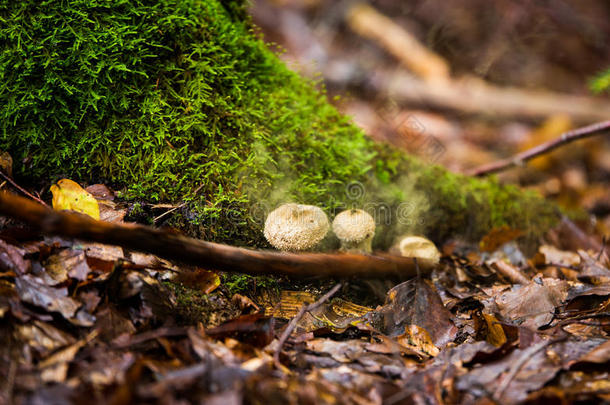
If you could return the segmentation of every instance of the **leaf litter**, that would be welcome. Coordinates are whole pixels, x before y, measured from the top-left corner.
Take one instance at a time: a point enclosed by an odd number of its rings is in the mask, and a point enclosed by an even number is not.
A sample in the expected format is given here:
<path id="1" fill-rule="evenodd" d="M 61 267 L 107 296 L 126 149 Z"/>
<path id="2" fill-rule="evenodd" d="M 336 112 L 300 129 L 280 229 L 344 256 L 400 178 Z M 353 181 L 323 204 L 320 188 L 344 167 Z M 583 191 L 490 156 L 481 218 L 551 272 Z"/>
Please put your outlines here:
<path id="1" fill-rule="evenodd" d="M 356 281 L 346 283 L 333 298 L 304 313 L 284 345 L 278 342 L 289 321 L 299 314 L 303 305 L 315 303 L 327 289 L 324 283 L 305 291 L 283 290 L 274 295 L 260 289 L 234 295 L 222 282 L 218 274 L 114 246 L 33 235 L 24 240 L 0 239 L 0 319 L 2 398 L 18 403 L 57 402 L 72 403 L 82 398 L 113 404 L 155 401 L 165 403 L 320 403 L 333 404 L 464 403 L 537 403 L 544 400 L 573 401 L 608 401 L 607 367 L 610 362 L 610 287 L 607 256 L 598 252 L 543 245 L 531 258 L 525 258 L 513 240 L 520 234 L 512 229 L 496 229 L 477 246 L 446 245 L 443 259 L 429 279 L 417 278 L 396 283 L 376 307 L 365 306 L 350 290 L 363 287 Z M 97 185 L 91 195 L 110 201 L 111 190 Z M 106 212 L 106 220 L 123 221 L 123 215 Z M 119 205 L 107 205 L 108 210 L 126 211 Z M 279 364 L 273 357 L 279 350 Z"/>

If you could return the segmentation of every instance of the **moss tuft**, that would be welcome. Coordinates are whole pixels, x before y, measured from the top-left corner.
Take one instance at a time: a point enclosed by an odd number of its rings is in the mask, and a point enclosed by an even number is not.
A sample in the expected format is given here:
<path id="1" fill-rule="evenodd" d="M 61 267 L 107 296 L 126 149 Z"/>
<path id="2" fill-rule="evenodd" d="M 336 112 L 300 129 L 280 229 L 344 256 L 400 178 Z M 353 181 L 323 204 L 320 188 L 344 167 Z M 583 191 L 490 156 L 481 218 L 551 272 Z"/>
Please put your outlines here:
<path id="1" fill-rule="evenodd" d="M 369 205 L 386 231 L 377 240 L 377 246 L 385 246 L 394 234 L 407 230 L 421 232 L 440 239 L 456 233 L 476 238 L 492 226 L 507 224 L 537 233 L 555 216 L 552 207 L 539 198 L 510 187 L 453 175 L 441 168 L 426 166 L 385 146 L 375 145 L 327 102 L 323 90 L 286 68 L 254 33 L 242 0 L 31 0 L 17 1 L 0 0 L 0 40 L 4 49 L 0 57 L 0 147 L 15 157 L 17 175 L 26 180 L 50 182 L 50 178 L 67 177 L 84 182 L 101 181 L 121 189 L 123 198 L 153 202 L 186 200 L 190 204 L 174 217 L 174 223 L 205 239 L 252 246 L 266 246 L 260 228 L 264 215 L 282 201 L 318 204 L 330 214 L 335 210 L 355 205 Z"/>

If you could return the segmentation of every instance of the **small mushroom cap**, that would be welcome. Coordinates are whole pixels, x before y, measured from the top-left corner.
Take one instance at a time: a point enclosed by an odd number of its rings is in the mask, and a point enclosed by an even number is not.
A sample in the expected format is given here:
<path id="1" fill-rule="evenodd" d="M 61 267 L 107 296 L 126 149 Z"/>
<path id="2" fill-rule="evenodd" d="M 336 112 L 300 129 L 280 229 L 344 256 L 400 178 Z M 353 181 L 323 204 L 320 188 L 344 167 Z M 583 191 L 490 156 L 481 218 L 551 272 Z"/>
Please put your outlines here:
<path id="1" fill-rule="evenodd" d="M 343 242 L 358 243 L 374 236 L 375 230 L 375 222 L 372 216 L 366 212 L 360 209 L 350 209 L 339 213 L 335 218 L 332 224 L 333 233 Z"/>
<path id="2" fill-rule="evenodd" d="M 431 260 L 435 263 L 440 262 L 440 253 L 432 241 L 420 236 L 403 236 L 391 250 L 392 251 L 402 256 L 419 258 Z"/>
<path id="3" fill-rule="evenodd" d="M 281 205 L 269 214 L 265 222 L 264 231 L 264 236 L 271 245 L 280 250 L 287 251 L 305 250 L 314 246 L 324 238 L 330 227 L 328 219 L 325 213 L 319 208 L 314 206 L 290 203 Z"/>

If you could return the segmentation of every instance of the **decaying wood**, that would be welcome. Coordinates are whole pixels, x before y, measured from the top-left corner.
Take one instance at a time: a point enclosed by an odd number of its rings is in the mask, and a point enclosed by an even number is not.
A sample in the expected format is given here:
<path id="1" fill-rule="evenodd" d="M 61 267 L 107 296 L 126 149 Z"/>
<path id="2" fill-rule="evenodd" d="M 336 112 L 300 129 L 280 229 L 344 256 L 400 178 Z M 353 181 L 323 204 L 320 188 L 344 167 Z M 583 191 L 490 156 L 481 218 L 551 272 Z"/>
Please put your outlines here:
<path id="1" fill-rule="evenodd" d="M 512 87 L 500 87 L 474 77 L 452 78 L 450 74 L 450 68 L 445 60 L 422 44 L 410 33 L 391 19 L 368 6 L 358 4 L 348 10 L 345 17 L 348 25 L 358 34 L 374 41 L 398 60 L 411 73 L 377 72 L 371 74 L 370 85 L 375 92 L 399 103 L 425 105 L 467 113 L 539 119 L 558 114 L 567 114 L 574 122 L 583 123 L 606 120 L 610 115 L 610 103 L 602 99 L 545 91 L 529 90 Z"/>
<path id="2" fill-rule="evenodd" d="M 569 131 L 562 134 L 557 138 L 515 155 L 512 157 L 481 166 L 473 169 L 467 175 L 481 176 L 501 171 L 512 167 L 521 165 L 526 162 L 536 157 L 547 153 L 561 146 L 572 142 L 581 139 L 604 133 L 610 133 L 610 121 L 605 121 Z"/>
<path id="3" fill-rule="evenodd" d="M 83 215 L 65 211 L 54 211 L 30 200 L 3 191 L 0 195 L 0 214 L 20 220 L 39 230 L 44 234 L 55 235 L 120 246 L 134 250 L 153 254 L 166 259 L 178 261 L 218 271 L 243 273 L 253 275 L 271 274 L 295 277 L 317 276 L 332 277 L 363 277 L 378 278 L 393 274 L 407 278 L 417 275 L 416 266 L 412 258 L 381 254 L 376 255 L 309 253 L 290 253 L 252 250 L 199 240 L 153 228 L 134 224 L 120 224 L 98 221 Z M 423 272 L 428 273 L 433 269 L 434 263 L 420 259 L 417 263 Z"/>
<path id="4" fill-rule="evenodd" d="M 283 346 L 294 330 L 297 326 L 298 322 L 302 319 L 306 312 L 310 312 L 318 308 L 333 296 L 342 287 L 342 283 L 338 283 L 330 290 L 322 296 L 315 302 L 308 305 L 302 305 L 298 313 L 288 324 L 280 337 L 276 348 L 274 352 L 274 363 L 279 366 L 280 362 L 279 359 Z"/>

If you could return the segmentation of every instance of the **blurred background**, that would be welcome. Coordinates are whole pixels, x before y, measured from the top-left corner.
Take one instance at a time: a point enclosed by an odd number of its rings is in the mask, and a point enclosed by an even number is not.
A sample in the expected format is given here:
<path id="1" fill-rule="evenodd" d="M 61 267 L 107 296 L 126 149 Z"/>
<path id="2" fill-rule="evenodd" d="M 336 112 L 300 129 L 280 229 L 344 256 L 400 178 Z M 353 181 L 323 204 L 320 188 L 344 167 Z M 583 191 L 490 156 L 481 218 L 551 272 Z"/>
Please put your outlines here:
<path id="1" fill-rule="evenodd" d="M 367 2 L 348 0 L 252 0 L 251 13 L 262 36 L 292 69 L 318 82 L 327 92 L 330 100 L 375 139 L 403 148 L 432 163 L 441 164 L 456 172 L 466 173 L 479 166 L 514 154 L 555 138 L 567 130 L 610 118 L 610 100 L 607 93 L 594 91 L 601 85 L 593 80 L 610 67 L 610 2 L 594 0 L 517 1 L 513 0 L 467 0 L 456 2 L 437 0 L 382 0 Z M 511 169 L 498 174 L 499 180 L 534 189 L 568 207 L 584 207 L 591 215 L 591 224 L 601 235 L 610 234 L 610 141 L 607 135 L 574 143 L 532 161 L 525 167 Z"/>

